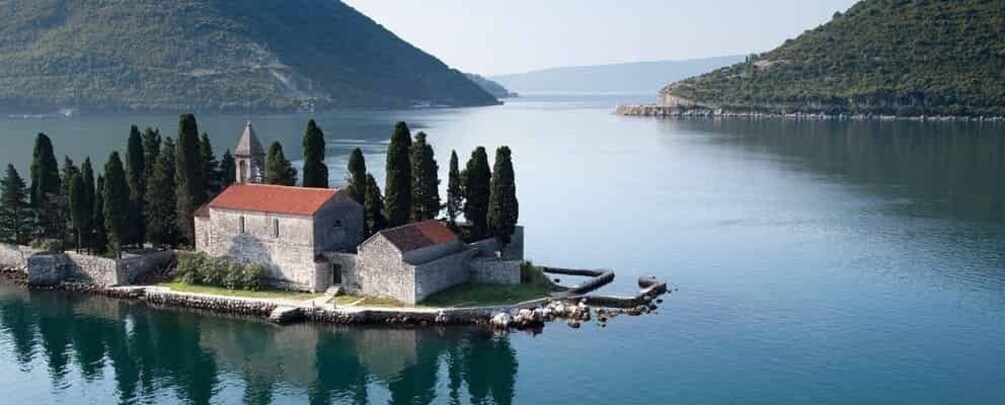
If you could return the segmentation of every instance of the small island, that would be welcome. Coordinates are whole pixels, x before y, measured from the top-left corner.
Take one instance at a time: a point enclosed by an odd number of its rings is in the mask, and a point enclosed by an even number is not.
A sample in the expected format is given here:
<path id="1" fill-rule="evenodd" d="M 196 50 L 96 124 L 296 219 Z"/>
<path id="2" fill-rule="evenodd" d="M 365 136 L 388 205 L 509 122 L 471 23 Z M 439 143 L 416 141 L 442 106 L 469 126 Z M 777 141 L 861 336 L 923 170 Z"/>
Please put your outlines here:
<path id="1" fill-rule="evenodd" d="M 8 165 L 0 199 L 0 270 L 27 288 L 83 291 L 143 301 L 151 305 L 181 307 L 266 318 L 278 323 L 305 321 L 347 324 L 443 325 L 448 324 L 484 324 L 499 328 L 536 328 L 553 319 L 567 319 L 574 328 L 595 313 L 604 321 L 619 314 L 639 315 L 654 310 L 667 285 L 649 277 L 639 281 L 640 292 L 631 298 L 587 295 L 614 280 L 613 271 L 538 267 L 524 258 L 524 227 L 518 225 L 519 209 L 511 149 L 500 145 L 491 168 L 485 147 L 475 148 L 462 171 L 455 150 L 449 160 L 446 201 L 439 199 L 439 166 L 426 133 L 412 134 L 405 122 L 396 123 L 388 148 L 385 189 L 380 189 L 359 148 L 350 153 L 345 187 L 332 187 L 325 161 L 325 134 L 312 119 L 305 128 L 303 168 L 296 170 L 277 141 L 265 149 L 251 121 L 240 131 L 234 151 L 227 150 L 218 162 L 207 134 L 200 134 L 194 114 L 181 115 L 177 141 L 153 129 L 130 128 L 125 161 L 114 151 L 96 179 L 89 157 L 78 168 L 68 156 L 58 168 L 48 135 L 37 135 L 30 186 Z M 583 279 L 572 287 L 559 286 L 553 277 Z"/>

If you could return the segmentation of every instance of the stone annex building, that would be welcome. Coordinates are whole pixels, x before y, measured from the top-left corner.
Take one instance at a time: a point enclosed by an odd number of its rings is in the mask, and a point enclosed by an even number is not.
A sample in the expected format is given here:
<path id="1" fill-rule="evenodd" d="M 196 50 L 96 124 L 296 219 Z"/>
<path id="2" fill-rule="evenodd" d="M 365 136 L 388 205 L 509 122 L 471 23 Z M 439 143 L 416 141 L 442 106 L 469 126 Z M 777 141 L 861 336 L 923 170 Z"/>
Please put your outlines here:
<path id="1" fill-rule="evenodd" d="M 503 248 L 497 240 L 489 239 L 469 244 L 463 242 L 442 221 L 426 221 L 384 230 L 365 240 L 363 207 L 342 190 L 294 187 L 261 184 L 265 165 L 264 151 L 250 122 L 241 136 L 235 154 L 237 181 L 195 213 L 196 249 L 209 255 L 244 262 L 265 264 L 273 286 L 315 292 L 338 288 L 345 293 L 393 298 L 406 304 L 414 304 L 443 289 L 466 282 L 513 284 L 520 283 L 520 262 L 523 258 L 523 229 L 519 227 L 510 244 Z"/>

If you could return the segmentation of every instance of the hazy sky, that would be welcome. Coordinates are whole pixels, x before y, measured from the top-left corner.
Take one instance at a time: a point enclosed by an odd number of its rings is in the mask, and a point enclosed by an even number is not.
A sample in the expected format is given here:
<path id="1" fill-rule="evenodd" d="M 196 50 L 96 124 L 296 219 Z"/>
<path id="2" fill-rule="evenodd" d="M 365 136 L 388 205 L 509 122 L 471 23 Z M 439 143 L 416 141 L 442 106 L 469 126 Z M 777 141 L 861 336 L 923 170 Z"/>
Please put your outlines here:
<path id="1" fill-rule="evenodd" d="M 450 66 L 466 71 L 484 74 L 514 73 L 549 67 L 670 59 L 684 59 L 760 52 L 772 49 L 783 41 L 829 20 L 835 11 L 844 11 L 857 1 L 850 0 L 502 0 L 344 0 L 350 5 L 414 45 L 438 57 Z"/>

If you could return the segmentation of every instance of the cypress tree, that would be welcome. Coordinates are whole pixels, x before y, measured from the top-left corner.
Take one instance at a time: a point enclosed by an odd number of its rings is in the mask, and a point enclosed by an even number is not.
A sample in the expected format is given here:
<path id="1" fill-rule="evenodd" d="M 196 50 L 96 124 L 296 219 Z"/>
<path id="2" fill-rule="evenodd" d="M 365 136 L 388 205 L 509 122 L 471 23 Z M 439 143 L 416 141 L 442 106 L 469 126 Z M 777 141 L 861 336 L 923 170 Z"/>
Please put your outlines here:
<path id="1" fill-rule="evenodd" d="M 304 164 L 303 171 L 303 187 L 324 188 L 329 187 L 329 175 L 327 166 L 324 162 L 325 156 L 325 141 L 323 132 L 312 119 L 308 122 L 303 139 Z"/>
<path id="2" fill-rule="evenodd" d="M 292 186 L 296 186 L 297 175 L 297 171 L 292 165 L 290 161 L 286 159 L 280 142 L 273 142 L 269 149 L 267 157 L 267 168 L 265 182 L 269 184 Z"/>
<path id="3" fill-rule="evenodd" d="M 160 154 L 162 139 L 158 129 L 147 127 L 143 133 L 142 138 L 144 161 L 144 168 L 143 178 L 147 185 L 154 174 L 156 162 Z"/>
<path id="4" fill-rule="evenodd" d="M 64 224 L 55 219 L 61 218 L 60 212 L 54 212 L 54 205 L 50 200 L 57 198 L 61 191 L 61 184 L 58 164 L 54 155 L 51 140 L 46 134 L 39 133 L 36 138 L 33 154 L 33 159 L 30 172 L 31 179 L 30 194 L 30 204 L 36 216 L 35 220 L 38 236 L 45 238 L 61 238 Z"/>
<path id="5" fill-rule="evenodd" d="M 365 204 L 366 193 L 367 189 L 367 170 L 364 156 L 360 148 L 357 147 L 351 152 L 348 163 L 348 185 L 347 190 L 350 196 L 361 205 Z"/>
<path id="6" fill-rule="evenodd" d="M 448 175 L 447 198 L 446 208 L 448 221 L 451 226 L 456 227 L 456 220 L 462 211 L 463 205 L 463 192 L 458 165 L 458 158 L 456 151 L 452 151 L 449 164 Z"/>
<path id="7" fill-rule="evenodd" d="M 222 176 L 220 172 L 220 164 L 216 159 L 208 134 L 203 133 L 200 138 L 200 154 L 204 179 L 204 183 L 206 188 L 207 202 L 218 194 L 222 189 Z"/>
<path id="8" fill-rule="evenodd" d="M 93 245 L 91 238 L 94 233 L 94 220 L 93 216 L 95 200 L 95 182 L 93 166 L 89 157 L 87 157 L 81 166 L 81 177 L 83 185 L 83 196 L 84 210 L 87 214 L 82 229 L 83 233 L 82 237 L 83 247 L 90 249 Z"/>
<path id="9" fill-rule="evenodd" d="M 195 116 L 191 114 L 182 114 L 179 120 L 179 128 L 175 155 L 176 163 L 175 169 L 177 200 L 177 220 L 181 239 L 185 242 L 194 242 L 194 221 L 192 215 L 206 200 L 206 188 L 204 183 L 203 166 L 201 162 L 199 134 Z"/>
<path id="10" fill-rule="evenodd" d="M 69 200 L 71 222 L 75 237 L 76 250 L 79 252 L 82 247 L 82 241 L 85 235 L 88 231 L 88 225 L 92 214 L 87 208 L 87 195 L 82 175 L 75 175 L 71 180 L 71 185 L 68 196 Z"/>
<path id="11" fill-rule="evenodd" d="M 487 235 L 487 213 L 491 190 L 490 184 L 492 175 L 488 163 L 487 154 L 484 147 L 477 147 L 472 153 L 463 175 L 463 186 L 465 194 L 464 212 L 466 220 L 471 224 L 470 238 L 478 239 Z"/>
<path id="12" fill-rule="evenodd" d="M 90 243 L 94 252 L 98 254 L 103 254 L 107 253 L 108 241 L 104 218 L 104 185 L 105 183 L 103 175 L 99 175 L 97 179 L 94 197 L 94 210 L 92 218 L 92 225 L 94 230 L 93 239 Z"/>
<path id="13" fill-rule="evenodd" d="M 432 146 L 427 141 L 427 135 L 423 132 L 418 132 L 411 147 L 410 157 L 412 177 L 411 186 L 412 190 L 410 220 L 415 222 L 434 219 L 441 209 L 441 203 L 439 195 L 439 189 L 438 166 Z"/>
<path id="14" fill-rule="evenodd" d="M 59 211 L 53 210 L 54 213 L 58 212 L 58 217 L 49 218 L 60 223 L 63 231 L 62 238 L 66 244 L 75 246 L 77 242 L 72 221 L 71 212 L 72 209 L 69 198 L 73 183 L 73 178 L 80 176 L 80 170 L 69 156 L 64 156 L 64 162 L 61 171 L 61 190 L 58 197 L 50 201 L 50 204 L 54 204 L 54 208 L 58 207 Z"/>
<path id="15" fill-rule="evenodd" d="M 142 245 L 145 239 L 144 222 L 144 197 L 146 190 L 146 168 L 145 151 L 143 143 L 143 138 L 138 127 L 133 124 L 128 138 L 125 165 L 126 177 L 128 189 L 128 199 L 127 220 L 124 225 L 121 243 L 128 245 Z"/>
<path id="16" fill-rule="evenodd" d="M 411 133 L 405 122 L 398 122 L 388 148 L 386 167 L 385 208 L 388 227 L 394 227 L 408 224 L 411 208 L 411 181 L 412 181 L 410 156 L 411 142 Z"/>
<path id="17" fill-rule="evenodd" d="M 176 246 L 178 242 L 177 211 L 175 193 L 176 184 L 175 179 L 175 145 L 172 138 L 168 137 L 164 141 L 164 145 L 154 164 L 154 171 L 152 176 L 149 180 L 148 191 L 146 195 L 147 215 L 147 221 L 146 228 L 148 241 L 155 246 Z"/>
<path id="18" fill-rule="evenodd" d="M 68 156 L 64 156 L 64 162 L 61 171 L 61 188 L 60 195 L 68 197 L 72 186 L 72 178 L 80 174 L 80 170 L 76 166 L 72 159 Z"/>
<path id="19" fill-rule="evenodd" d="M 129 191 L 125 171 L 118 152 L 112 152 L 105 166 L 104 186 L 102 192 L 104 205 L 103 209 L 104 217 L 104 223 L 107 233 L 109 253 L 114 257 L 120 257 L 122 244 L 127 232 L 127 222 L 131 219 L 127 212 L 130 208 Z"/>
<path id="20" fill-rule="evenodd" d="M 233 184 L 236 180 L 236 160 L 228 148 L 222 156 L 220 162 L 220 174 L 221 172 L 220 187 L 221 191 Z"/>
<path id="21" fill-rule="evenodd" d="M 491 191 L 487 216 L 487 223 L 490 234 L 498 238 L 505 244 L 509 244 L 519 218 L 519 206 L 516 194 L 515 176 L 512 161 L 511 150 L 506 145 L 497 149 L 491 182 Z"/>
<path id="22" fill-rule="evenodd" d="M 371 236 L 377 232 L 387 227 L 387 222 L 384 213 L 384 201 L 376 181 L 372 175 L 367 174 L 365 200 L 364 206 L 365 222 L 365 229 L 366 237 Z"/>
<path id="23" fill-rule="evenodd" d="M 0 239 L 4 242 L 24 245 L 30 241 L 32 231 L 33 215 L 29 200 L 29 189 L 24 180 L 13 165 L 7 164 L 5 175 L 0 185 Z"/>

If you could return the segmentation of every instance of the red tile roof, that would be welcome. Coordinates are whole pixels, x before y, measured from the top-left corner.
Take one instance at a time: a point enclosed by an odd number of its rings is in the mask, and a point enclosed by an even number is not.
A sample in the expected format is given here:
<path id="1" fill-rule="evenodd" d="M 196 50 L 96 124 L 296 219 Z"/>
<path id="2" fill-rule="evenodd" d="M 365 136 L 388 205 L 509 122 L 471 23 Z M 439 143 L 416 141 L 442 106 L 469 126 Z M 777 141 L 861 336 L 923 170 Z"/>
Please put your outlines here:
<path id="1" fill-rule="evenodd" d="M 210 208 L 304 216 L 312 216 L 339 193 L 338 189 L 309 188 L 258 184 L 234 184 L 225 190 L 208 204 Z"/>
<path id="2" fill-rule="evenodd" d="M 433 220 L 422 222 L 414 223 L 378 232 L 385 237 L 402 252 L 408 252 L 426 247 L 450 242 L 458 238 L 443 222 Z"/>

